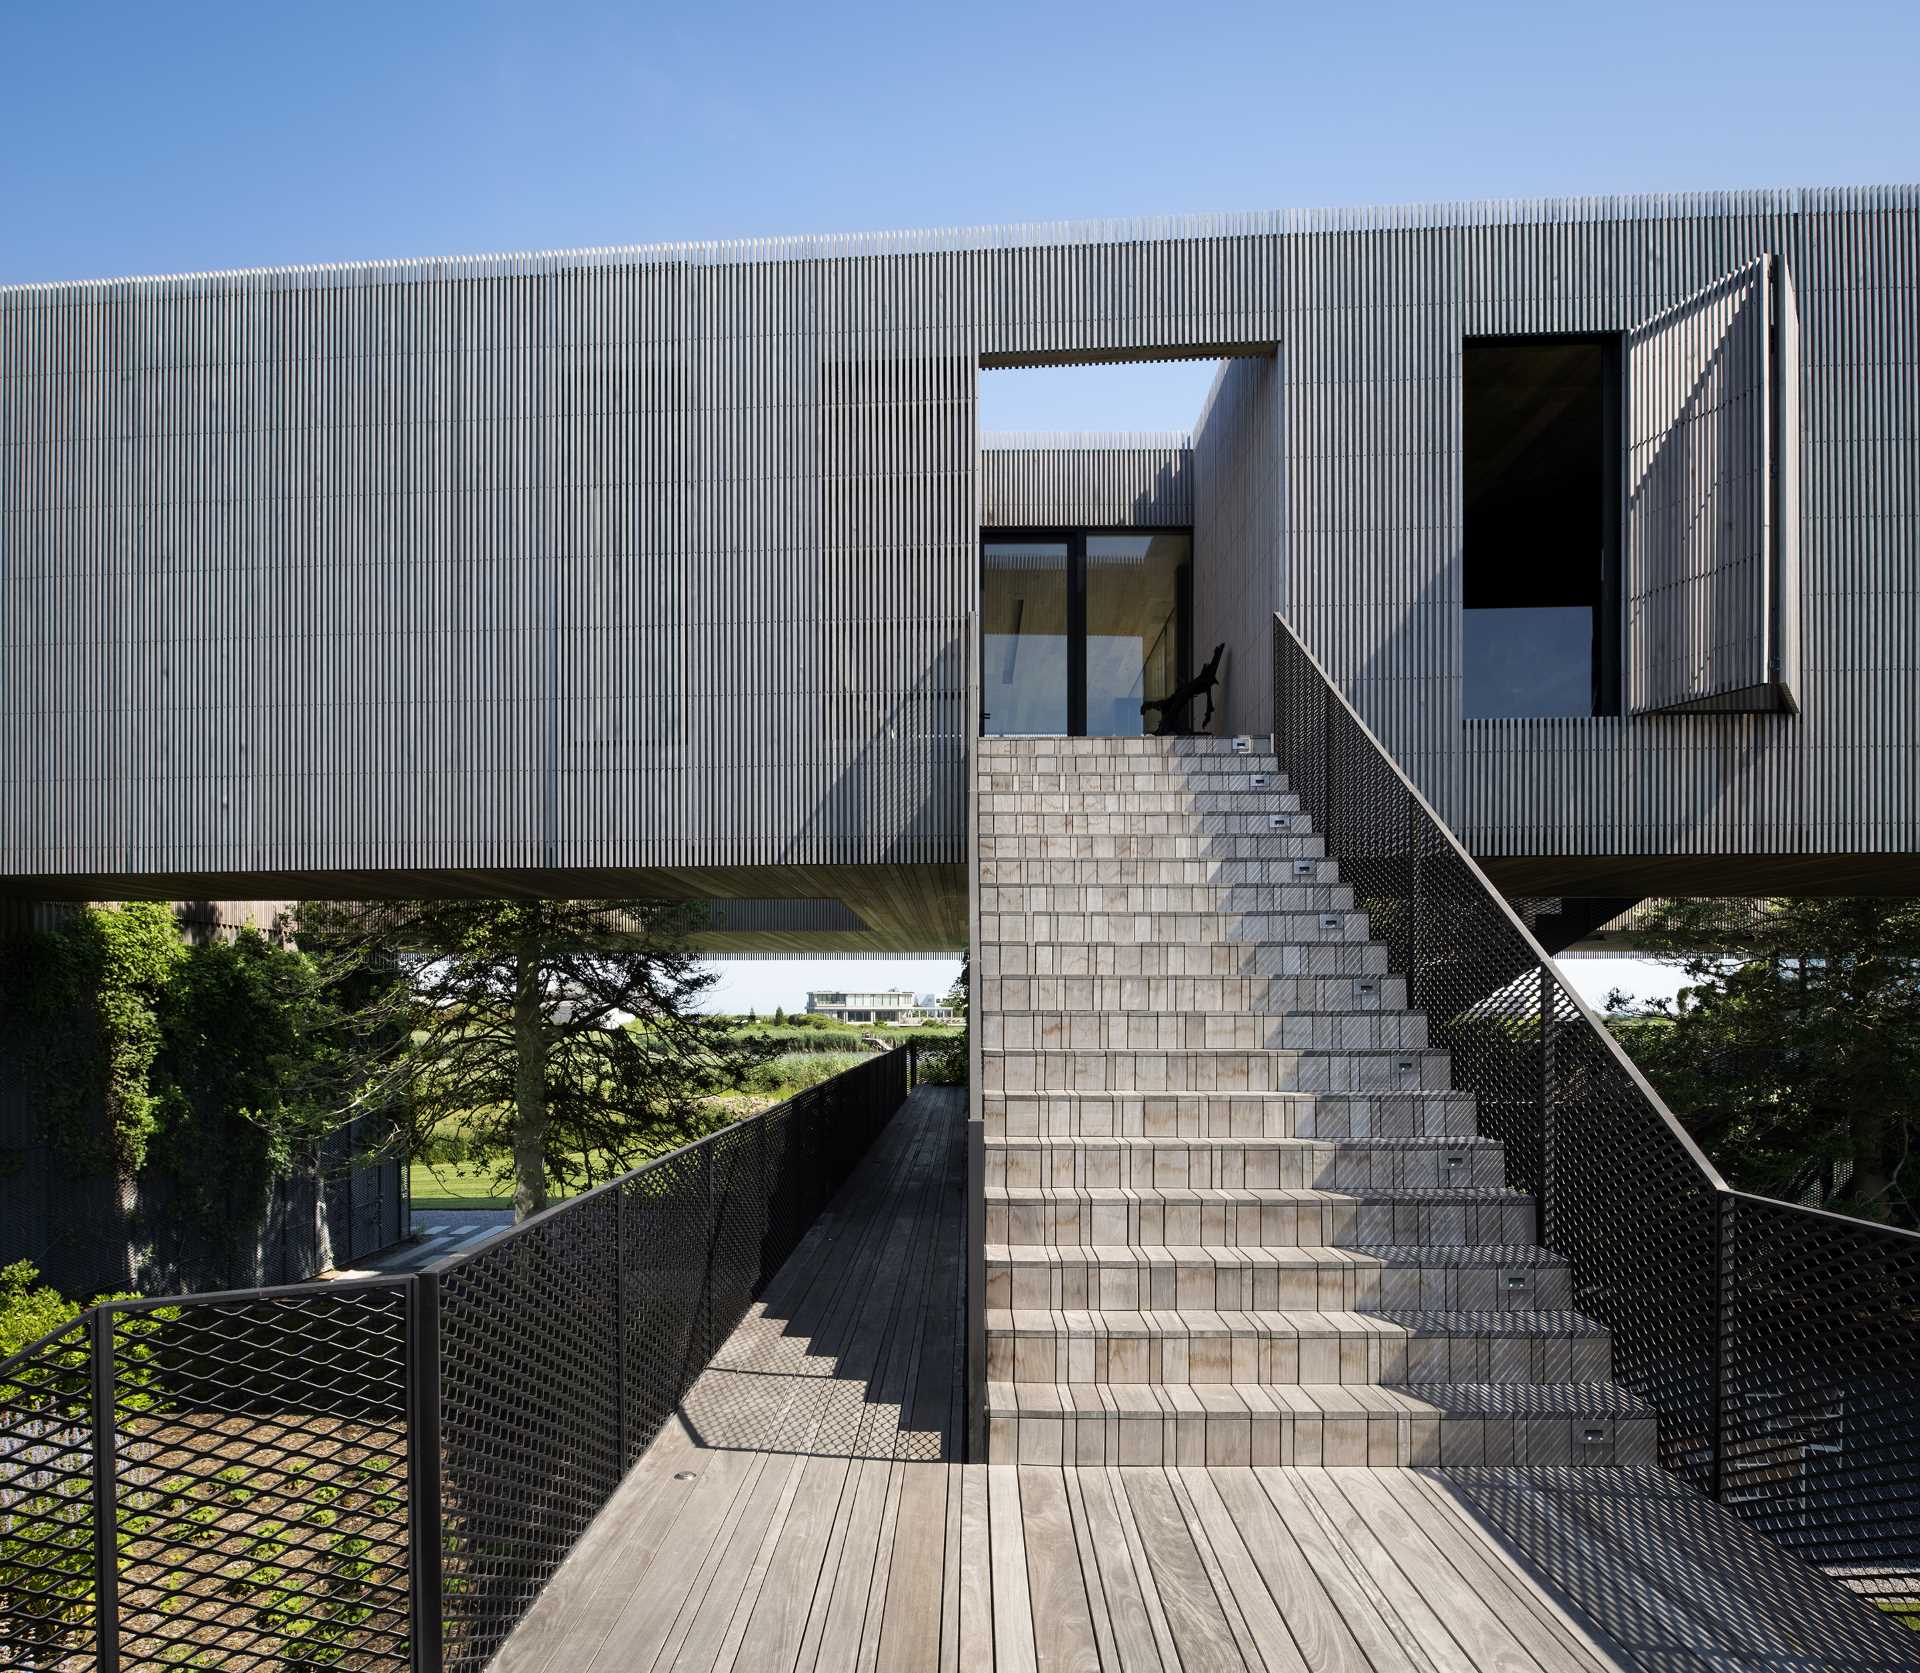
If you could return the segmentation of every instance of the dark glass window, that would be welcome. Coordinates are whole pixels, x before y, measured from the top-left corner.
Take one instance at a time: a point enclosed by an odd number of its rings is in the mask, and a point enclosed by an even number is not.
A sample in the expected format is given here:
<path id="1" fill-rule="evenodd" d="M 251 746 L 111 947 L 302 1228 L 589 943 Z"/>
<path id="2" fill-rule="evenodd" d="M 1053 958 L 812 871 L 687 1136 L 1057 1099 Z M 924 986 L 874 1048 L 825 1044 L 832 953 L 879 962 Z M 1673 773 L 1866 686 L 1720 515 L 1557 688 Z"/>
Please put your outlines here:
<path id="1" fill-rule="evenodd" d="M 1619 707 L 1619 358 L 1617 338 L 1484 340 L 1467 341 L 1463 353 L 1464 616 L 1464 713 L 1470 717 L 1616 714 Z"/>

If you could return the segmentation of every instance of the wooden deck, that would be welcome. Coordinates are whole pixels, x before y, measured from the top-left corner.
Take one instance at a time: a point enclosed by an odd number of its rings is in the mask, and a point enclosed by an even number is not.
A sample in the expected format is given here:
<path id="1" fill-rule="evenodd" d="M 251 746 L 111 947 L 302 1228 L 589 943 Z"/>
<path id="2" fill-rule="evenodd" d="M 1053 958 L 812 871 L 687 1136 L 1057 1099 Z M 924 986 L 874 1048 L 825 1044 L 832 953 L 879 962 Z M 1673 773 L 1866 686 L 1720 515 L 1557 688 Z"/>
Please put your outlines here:
<path id="1" fill-rule="evenodd" d="M 967 1673 L 1112 1669 L 1415 1673 L 1633 1668 L 1666 1672 L 1914 1667 L 1913 1639 L 1656 1471 L 1631 1469 L 1095 1468 L 957 1464 L 963 1424 L 964 1106 L 957 1092 L 921 1087 L 723 1350 L 494 1663 L 501 1673 L 967 1669 Z"/>

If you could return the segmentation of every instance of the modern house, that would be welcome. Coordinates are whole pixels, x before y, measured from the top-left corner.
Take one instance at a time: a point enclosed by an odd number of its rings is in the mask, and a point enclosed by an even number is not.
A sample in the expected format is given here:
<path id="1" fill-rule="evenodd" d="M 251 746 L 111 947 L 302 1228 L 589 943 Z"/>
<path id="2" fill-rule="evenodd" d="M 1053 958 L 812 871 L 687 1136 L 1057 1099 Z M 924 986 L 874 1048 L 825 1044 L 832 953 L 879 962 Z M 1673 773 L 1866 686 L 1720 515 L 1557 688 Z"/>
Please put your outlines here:
<path id="1" fill-rule="evenodd" d="M 815 990 L 807 993 L 807 1012 L 841 1022 L 890 1024 L 907 1024 L 925 1021 L 949 1021 L 952 1012 L 935 998 L 917 999 L 910 990 L 887 990 L 872 992 Z"/>
<path id="2" fill-rule="evenodd" d="M 716 903 L 707 945 L 736 952 L 971 952 L 969 1096 L 907 1085 L 892 1052 L 421 1271 L 340 1287 L 112 1306 L 0 1369 L 0 1425 L 92 1423 L 64 1465 L 83 1521 L 145 1486 L 114 1457 L 303 1455 L 404 1486 L 355 1507 L 386 1567 L 339 1644 L 392 1668 L 987 1666 L 1907 1666 L 1913 1642 L 1872 1607 L 1920 1612 L 1920 1238 L 1731 1189 L 1561 977 L 1549 954 L 1652 894 L 1913 891 L 1920 868 L 1920 188 L 1894 186 L 1217 216 L 218 273 L 0 290 L 0 889 L 24 899 L 357 897 L 378 892 L 655 893 Z M 1179 434 L 980 435 L 978 380 L 992 369 L 1176 357 L 1220 362 L 1204 407 Z M 216 1566 L 165 1524 L 130 1558 L 97 1528 L 87 1630 L 156 1660 L 170 1639 L 264 1659 L 287 1647 L 269 1609 L 236 1616 Z M 147 1362 L 193 1373 L 153 1414 L 114 1395 Z M 304 1514 L 301 1483 L 276 1478 L 275 1527 Z M 273 1452 L 223 1424 L 266 1410 Z M 288 1374 L 325 1346 L 325 1389 Z"/>

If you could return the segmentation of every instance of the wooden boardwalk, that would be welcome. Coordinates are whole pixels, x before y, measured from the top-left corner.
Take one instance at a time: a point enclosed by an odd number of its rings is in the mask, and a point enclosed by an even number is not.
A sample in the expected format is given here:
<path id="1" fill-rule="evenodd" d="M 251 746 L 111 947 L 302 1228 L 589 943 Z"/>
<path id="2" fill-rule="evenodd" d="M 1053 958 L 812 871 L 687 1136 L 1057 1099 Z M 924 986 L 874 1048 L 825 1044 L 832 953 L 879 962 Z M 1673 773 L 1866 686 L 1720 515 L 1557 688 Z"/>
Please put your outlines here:
<path id="1" fill-rule="evenodd" d="M 1913 1640 L 1656 1471 L 1628 1469 L 1112 1468 L 958 1464 L 963 1426 L 964 1098 L 951 1090 L 921 1087 L 708 1370 L 496 1660 L 499 1673 L 966 1669 L 968 1673 L 1144 1669 L 1178 1673 L 1432 1673 L 1633 1668 L 1655 1672 L 1913 1667 Z"/>

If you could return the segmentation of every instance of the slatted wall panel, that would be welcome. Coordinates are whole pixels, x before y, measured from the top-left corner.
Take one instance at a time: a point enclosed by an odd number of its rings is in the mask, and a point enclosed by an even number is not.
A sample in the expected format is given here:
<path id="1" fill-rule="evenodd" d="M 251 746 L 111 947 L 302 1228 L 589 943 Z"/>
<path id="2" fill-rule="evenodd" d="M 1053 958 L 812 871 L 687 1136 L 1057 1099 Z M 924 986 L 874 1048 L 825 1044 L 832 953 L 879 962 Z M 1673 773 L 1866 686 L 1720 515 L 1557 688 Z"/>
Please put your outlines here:
<path id="1" fill-rule="evenodd" d="M 1628 707 L 1636 714 L 1708 704 L 1765 710 L 1774 647 L 1772 502 L 1771 257 L 1764 256 L 1636 327 L 1626 335 L 1626 455 L 1625 568 Z"/>
<path id="2" fill-rule="evenodd" d="M 1203 663 L 1216 645 L 1226 644 L 1216 729 L 1221 735 L 1271 732 L 1271 615 L 1285 605 L 1279 590 L 1285 574 L 1280 545 L 1284 478 L 1280 403 L 1282 374 L 1273 355 L 1224 361 L 1206 400 L 1195 431 L 1195 516 L 1194 659 Z"/>
<path id="3" fill-rule="evenodd" d="M 1195 518 L 1191 439 L 1184 434 L 1022 433 L 982 433 L 980 459 L 981 526 L 987 528 L 1082 527 L 1191 527 Z"/>
<path id="4" fill-rule="evenodd" d="M 962 850 L 961 623 L 976 584 L 975 380 L 980 363 L 1284 348 L 1276 367 L 1284 432 L 1275 590 L 1305 638 L 1422 786 L 1485 853 L 1532 852 L 1542 841 L 1663 853 L 1741 807 L 1740 849 L 1920 849 L 1914 761 L 1920 624 L 1910 566 L 1920 543 L 1920 192 L 1894 188 L 1465 205 L 986 229 L 15 288 L 0 298 L 0 870 L 15 876 L 411 871 L 956 863 Z M 1626 330 L 1770 251 L 1793 271 L 1802 318 L 1801 716 L 1641 719 L 1463 729 L 1460 714 L 1459 344 L 1464 334 Z"/>

